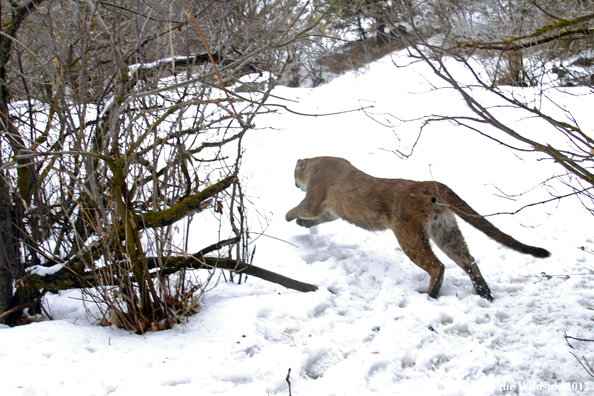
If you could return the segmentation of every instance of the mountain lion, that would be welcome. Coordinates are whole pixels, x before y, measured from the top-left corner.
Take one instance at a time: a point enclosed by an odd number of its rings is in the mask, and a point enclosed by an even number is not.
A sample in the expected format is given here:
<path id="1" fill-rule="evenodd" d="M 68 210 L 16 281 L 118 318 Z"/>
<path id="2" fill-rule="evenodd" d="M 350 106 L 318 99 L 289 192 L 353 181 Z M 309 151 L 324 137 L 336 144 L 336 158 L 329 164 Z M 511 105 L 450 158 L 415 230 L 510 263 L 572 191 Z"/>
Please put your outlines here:
<path id="1" fill-rule="evenodd" d="M 514 250 L 541 258 L 549 257 L 550 253 L 544 249 L 527 245 L 502 232 L 475 211 L 448 187 L 442 183 L 431 181 L 420 182 L 401 179 L 375 178 L 357 169 L 344 159 L 330 156 L 298 160 L 295 170 L 295 182 L 297 187 L 306 192 L 305 200 L 286 214 L 286 221 L 297 219 L 297 224 L 307 228 L 340 218 L 361 228 L 373 231 L 392 229 L 404 253 L 417 265 L 429 273 L 430 279 L 428 294 L 437 299 L 443 280 L 445 267 L 434 254 L 429 243 L 429 238 L 468 274 L 478 295 L 492 301 L 490 289 L 481 274 L 475 260 L 471 255 L 456 222 L 455 214 L 493 239 Z"/>

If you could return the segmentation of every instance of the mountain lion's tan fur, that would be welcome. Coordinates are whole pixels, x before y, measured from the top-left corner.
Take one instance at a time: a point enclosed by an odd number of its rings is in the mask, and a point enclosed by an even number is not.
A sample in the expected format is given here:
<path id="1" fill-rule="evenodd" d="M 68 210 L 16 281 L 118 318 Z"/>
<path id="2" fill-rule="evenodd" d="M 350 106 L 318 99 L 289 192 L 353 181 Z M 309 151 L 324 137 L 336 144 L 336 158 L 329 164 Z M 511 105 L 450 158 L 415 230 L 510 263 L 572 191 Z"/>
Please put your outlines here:
<path id="1" fill-rule="evenodd" d="M 392 229 L 404 253 L 417 265 L 429 273 L 430 279 L 428 294 L 436 299 L 442 284 L 445 267 L 434 254 L 429 243 L 430 238 L 451 259 L 455 262 L 469 275 L 476 293 L 485 299 L 492 300 L 491 292 L 467 246 L 456 222 L 455 214 L 488 236 L 510 248 L 537 257 L 547 257 L 551 254 L 545 249 L 526 245 L 501 231 L 477 213 L 447 186 L 441 183 L 432 181 L 420 182 L 410 180 L 375 178 L 357 169 L 344 159 L 331 157 L 318 157 L 298 161 L 295 170 L 295 185 L 306 192 L 305 200 L 286 214 L 286 221 L 297 219 L 297 224 L 307 228 L 340 218 L 359 227 L 372 231 Z"/>

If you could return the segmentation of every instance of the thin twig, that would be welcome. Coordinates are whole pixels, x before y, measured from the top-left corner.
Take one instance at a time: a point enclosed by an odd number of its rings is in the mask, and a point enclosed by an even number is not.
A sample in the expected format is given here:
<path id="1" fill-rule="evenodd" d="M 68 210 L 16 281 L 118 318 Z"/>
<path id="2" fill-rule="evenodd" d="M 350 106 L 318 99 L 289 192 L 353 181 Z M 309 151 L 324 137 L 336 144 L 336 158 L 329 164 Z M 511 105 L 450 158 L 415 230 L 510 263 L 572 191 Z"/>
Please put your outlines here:
<path id="1" fill-rule="evenodd" d="M 291 368 L 289 368 L 288 371 L 286 378 L 286 381 L 288 385 L 289 391 L 289 396 L 292 396 L 291 389 L 291 385 L 290 378 Z"/>
<path id="2" fill-rule="evenodd" d="M 253 234 L 263 236 L 280 241 L 288 244 L 297 248 L 299 248 L 299 246 L 287 241 L 280 238 L 279 238 L 266 234 L 252 231 L 249 233 Z"/>
<path id="3" fill-rule="evenodd" d="M 222 90 L 224 91 L 226 95 L 230 105 L 238 121 L 243 128 L 244 123 L 234 107 L 233 102 L 219 72 L 214 59 L 208 45 L 206 40 L 187 2 L 185 4 L 189 15 L 193 21 L 204 45 L 214 69 L 215 74 L 221 85 Z"/>
<path id="4" fill-rule="evenodd" d="M 594 342 L 594 339 L 586 339 L 573 337 L 566 334 L 564 334 L 564 336 L 566 339 L 570 339 L 578 341 L 590 342 Z"/>
<path id="5" fill-rule="evenodd" d="M 594 367 L 590 364 L 587 361 L 585 357 L 583 357 L 581 358 L 585 361 L 584 362 L 574 354 L 575 353 L 570 352 L 577 360 L 584 369 L 590 376 L 594 377 Z"/>
<path id="6" fill-rule="evenodd" d="M 589 187 L 584 189 L 576 191 L 573 192 L 565 195 L 559 196 L 554 197 L 550 199 L 542 201 L 529 204 L 526 205 L 513 212 L 499 212 L 486 215 L 482 217 L 486 217 L 504 214 L 512 214 L 510 215 L 516 214 L 522 210 L 529 207 L 537 205 L 546 203 L 568 197 L 573 195 L 577 195 L 589 190 L 593 189 L 594 187 Z"/>

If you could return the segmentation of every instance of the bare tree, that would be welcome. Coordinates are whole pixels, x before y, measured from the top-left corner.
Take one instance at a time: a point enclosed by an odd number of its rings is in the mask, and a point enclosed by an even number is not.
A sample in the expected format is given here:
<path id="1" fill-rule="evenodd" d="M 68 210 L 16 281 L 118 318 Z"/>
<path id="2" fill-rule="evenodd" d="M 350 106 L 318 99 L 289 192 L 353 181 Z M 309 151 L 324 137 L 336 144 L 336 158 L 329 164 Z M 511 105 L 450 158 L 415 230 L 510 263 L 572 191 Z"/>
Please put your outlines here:
<path id="1" fill-rule="evenodd" d="M 307 39 L 321 17 L 299 1 L 192 2 L 192 8 L 185 2 L 146 1 L 109 3 L 94 0 L 72 1 L 27 2 L 18 29 L 3 32 L 2 37 L 12 43 L 4 55 L 2 126 L 0 195 L 12 212 L 0 211 L 1 242 L 11 256 L 1 262 L 0 287 L 7 298 L 0 306 L 0 318 L 13 320 L 23 308 L 38 303 L 43 292 L 81 287 L 102 308 L 101 322 L 116 324 L 135 332 L 168 328 L 196 310 L 196 294 L 208 280 L 192 277 L 185 270 L 207 268 L 212 275 L 217 267 L 261 277 L 305 292 L 316 287 L 297 282 L 252 266 L 253 250 L 248 241 L 248 213 L 244 203 L 240 173 L 243 151 L 242 140 L 258 115 L 267 111 L 266 102 L 274 85 L 287 68 L 289 46 Z M 188 231 L 199 211 L 219 223 L 206 232 L 212 239 L 194 252 L 188 252 Z M 20 300 L 6 292 L 14 285 L 32 295 Z M 20 8 L 12 3 L 9 11 L 3 10 L 3 17 L 18 15 Z M 207 229 L 210 221 L 196 226 Z"/>
<path id="2" fill-rule="evenodd" d="M 594 28 L 594 4 L 589 1 L 561 2 L 543 1 L 495 1 L 451 0 L 445 1 L 421 0 L 417 1 L 396 1 L 382 7 L 367 6 L 364 11 L 370 21 L 377 20 L 380 14 L 387 25 L 386 31 L 390 40 L 405 42 L 410 56 L 427 64 L 436 76 L 461 95 L 473 115 L 439 114 L 426 115 L 424 124 L 446 121 L 461 125 L 513 150 L 538 153 L 544 158 L 559 164 L 562 168 L 545 183 L 553 184 L 562 192 L 554 195 L 552 200 L 576 194 L 588 209 L 594 213 L 594 140 L 590 131 L 584 130 L 569 110 L 555 100 L 554 93 L 563 92 L 566 85 L 580 85 L 587 88 L 578 93 L 588 99 L 593 94 L 592 44 Z M 519 130 L 502 119 L 501 108 L 516 110 L 519 118 L 528 117 L 541 119 L 549 129 L 547 133 Z M 468 73 L 462 76 L 454 65 L 461 65 Z M 490 95 L 475 96 L 472 91 L 478 89 Z M 556 143 L 551 143 L 547 136 L 557 136 Z"/>
<path id="3" fill-rule="evenodd" d="M 33 238 L 40 237 L 42 229 L 37 215 L 31 216 L 28 223 L 29 233 L 25 232 L 25 211 L 28 206 L 42 206 L 38 173 L 34 163 L 27 159 L 18 159 L 16 171 L 11 175 L 1 169 L 0 195 L 3 208 L 0 212 L 0 251 L 0 286 L 2 290 L 0 294 L 0 313 L 10 312 L 14 306 L 34 306 L 39 300 L 39 292 L 27 287 L 23 284 L 15 284 L 15 280 L 24 276 L 25 266 L 21 259 L 23 253 L 20 241 L 26 245 L 31 264 L 40 264 L 39 257 L 34 247 L 35 243 Z M 26 141 L 15 126 L 9 110 L 12 94 L 8 86 L 9 62 L 14 62 L 13 50 L 16 35 L 27 17 L 42 1 L 31 0 L 20 4 L 14 3 L 7 12 L 4 2 L 0 3 L 0 25 L 3 29 L 0 39 L 0 80 L 3 84 L 0 88 L 0 129 L 2 137 L 0 168 L 10 161 L 11 156 L 26 148 Z"/>

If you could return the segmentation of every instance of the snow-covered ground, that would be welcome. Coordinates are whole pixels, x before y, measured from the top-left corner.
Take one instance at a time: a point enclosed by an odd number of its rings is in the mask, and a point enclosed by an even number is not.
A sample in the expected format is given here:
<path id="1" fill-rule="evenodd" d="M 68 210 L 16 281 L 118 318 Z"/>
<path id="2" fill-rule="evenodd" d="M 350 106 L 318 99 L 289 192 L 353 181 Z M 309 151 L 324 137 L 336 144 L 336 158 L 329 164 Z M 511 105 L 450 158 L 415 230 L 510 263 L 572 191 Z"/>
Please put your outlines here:
<path id="1" fill-rule="evenodd" d="M 546 395 L 594 394 L 594 383 L 573 355 L 594 360 L 594 343 L 566 340 L 564 334 L 578 338 L 594 338 L 594 254 L 593 217 L 573 198 L 527 208 L 515 215 L 499 215 L 489 218 L 500 228 L 523 242 L 552 251 L 550 259 L 537 259 L 508 250 L 461 221 L 460 226 L 494 296 L 492 304 L 474 294 L 468 276 L 440 252 L 436 252 L 448 267 L 440 297 L 434 300 L 426 295 L 429 277 L 403 254 L 390 232 L 370 233 L 338 220 L 309 230 L 284 221 L 284 214 L 303 199 L 303 193 L 294 186 L 293 171 L 297 159 L 323 155 L 341 156 L 373 176 L 444 181 L 481 214 L 514 211 L 528 203 L 550 198 L 545 188 L 530 189 L 559 169 L 533 155 L 519 155 L 467 130 L 443 123 L 426 128 L 411 159 L 401 159 L 390 151 L 413 146 L 420 122 L 399 123 L 398 119 L 414 119 L 423 115 L 467 112 L 458 96 L 448 90 L 431 90 L 430 82 L 439 83 L 422 65 L 396 69 L 390 56 L 356 73 L 350 73 L 316 89 L 279 87 L 275 92 L 292 109 L 303 113 L 322 114 L 368 107 L 366 112 L 358 111 L 331 116 L 305 117 L 282 111 L 255 119 L 258 129 L 249 133 L 245 142 L 244 187 L 264 220 L 251 213 L 252 231 L 259 232 L 267 222 L 266 235 L 256 239 L 255 265 L 319 286 L 317 292 L 301 293 L 251 277 L 241 285 L 222 282 L 203 296 L 201 313 L 171 330 L 138 336 L 116 328 L 95 326 L 75 291 L 47 297 L 47 305 L 55 319 L 14 328 L 0 327 L 1 395 L 289 395 L 289 379 L 292 395 L 498 395 L 503 394 Z M 557 101 L 571 109 L 585 131 L 592 133 L 592 97 L 559 96 Z M 526 131 L 539 129 L 533 120 L 523 119 L 514 125 Z M 503 197 L 532 190 L 515 200 Z"/>

